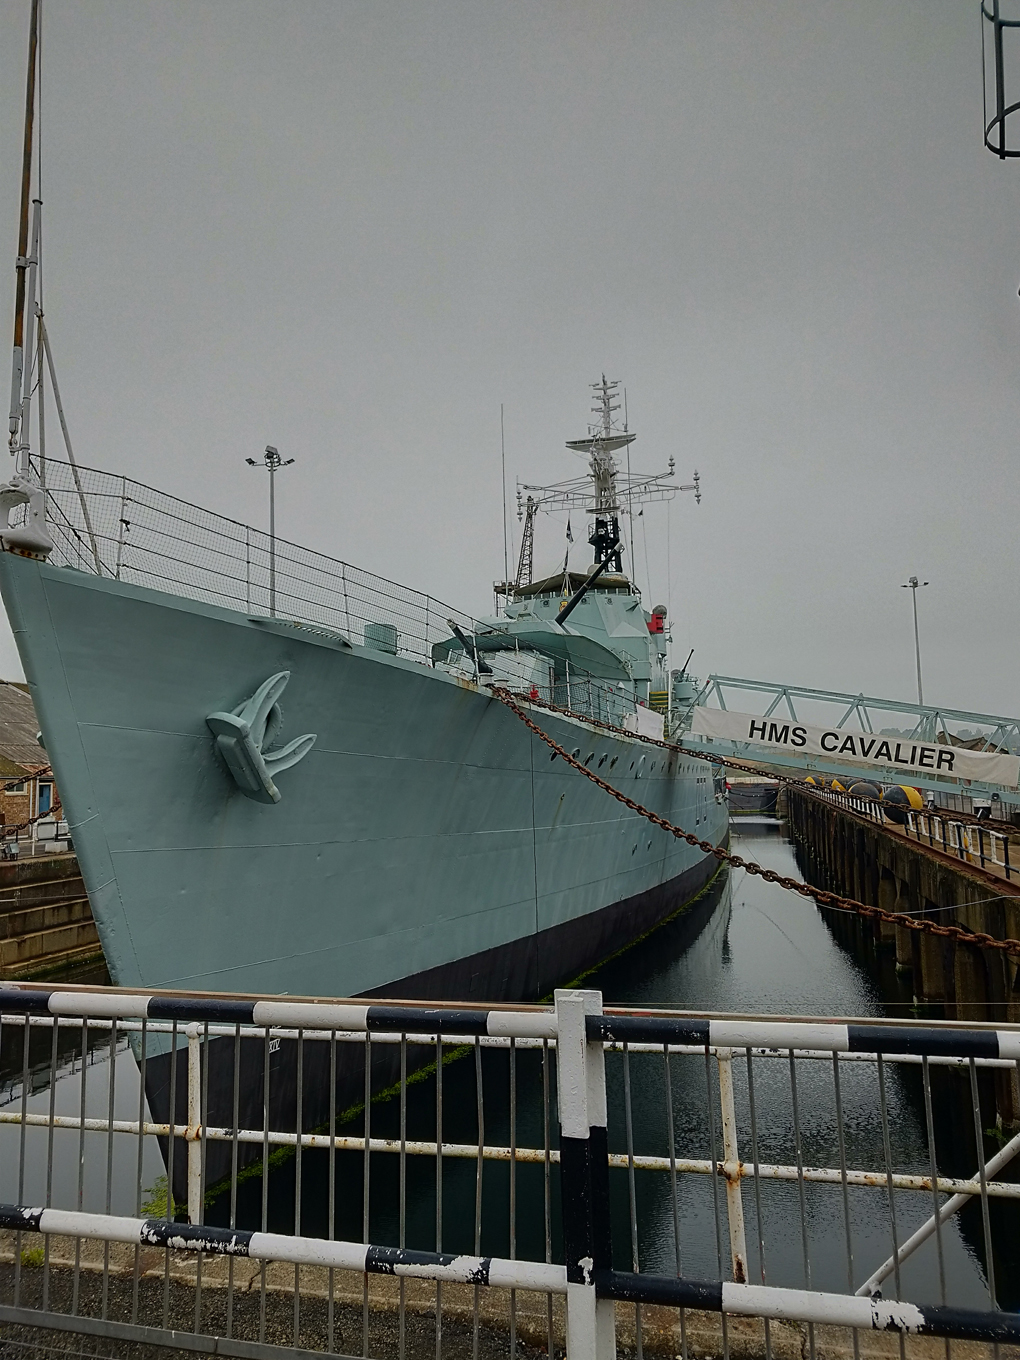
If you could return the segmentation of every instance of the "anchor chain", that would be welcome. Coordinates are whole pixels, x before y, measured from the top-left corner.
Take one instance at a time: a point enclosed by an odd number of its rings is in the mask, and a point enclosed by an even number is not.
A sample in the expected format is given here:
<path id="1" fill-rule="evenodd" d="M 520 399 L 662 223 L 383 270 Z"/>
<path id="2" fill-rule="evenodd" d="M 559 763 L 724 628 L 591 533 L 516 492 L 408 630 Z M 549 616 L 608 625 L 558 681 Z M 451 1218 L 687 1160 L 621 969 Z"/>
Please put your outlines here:
<path id="1" fill-rule="evenodd" d="M 63 810 L 59 799 L 50 809 L 43 813 L 39 813 L 18 824 L 0 826 L 0 836 L 5 836 L 9 833 L 26 829 L 34 824 L 47 818 L 54 819 L 56 814 Z"/>
<path id="2" fill-rule="evenodd" d="M 38 769 L 19 776 L 13 776 L 0 781 L 0 789 L 5 789 L 9 786 L 25 782 L 32 779 L 37 779 L 52 773 L 51 766 L 47 765 Z"/>
<path id="3" fill-rule="evenodd" d="M 753 861 L 744 858 L 678 827 L 615 788 L 567 751 L 529 717 L 510 692 L 501 686 L 489 686 L 489 693 L 511 711 L 558 756 L 623 805 L 672 835 L 724 863 L 816 901 L 819 905 L 834 908 L 960 943 L 991 949 L 1020 958 L 1020 939 L 998 939 L 985 933 L 972 932 L 956 925 L 948 925 L 902 913 L 890 912 L 780 874 Z M 644 741 L 664 749 L 705 759 L 703 753 L 685 752 L 683 748 L 642 736 Z M 602 722 L 595 724 L 616 735 L 620 735 L 619 731 Z"/>
<path id="4" fill-rule="evenodd" d="M 61 811 L 61 803 L 59 799 L 46 812 L 37 814 L 20 823 L 13 825 L 0 825 L 0 838 L 5 838 L 9 833 L 24 830 L 41 820 L 54 817 L 54 813 Z M 0 790 L 6 789 L 10 785 L 22 783 L 29 779 L 36 779 L 52 773 L 52 767 L 48 765 L 23 776 L 16 776 L 0 781 Z"/>
<path id="5" fill-rule="evenodd" d="M 764 775 L 761 766 L 742 762 L 727 755 L 714 758 L 703 750 L 692 750 L 676 744 L 653 738 L 641 733 L 628 732 L 626 736 L 653 746 L 686 755 L 692 758 L 723 764 L 727 767 L 760 777 Z M 925 810 L 925 815 L 943 822 L 959 822 L 963 824 L 978 826 L 985 831 L 996 829 L 989 819 L 959 811 L 938 808 Z M 597 727 L 611 734 L 618 734 L 620 729 L 602 720 L 587 716 L 548 702 L 536 697 L 528 696 L 529 704 L 571 717 Z M 822 790 L 806 785 L 803 779 L 782 774 L 772 769 L 765 777 L 782 784 L 796 788 L 804 795 L 818 797 Z M 868 778 L 863 771 L 860 778 Z"/>

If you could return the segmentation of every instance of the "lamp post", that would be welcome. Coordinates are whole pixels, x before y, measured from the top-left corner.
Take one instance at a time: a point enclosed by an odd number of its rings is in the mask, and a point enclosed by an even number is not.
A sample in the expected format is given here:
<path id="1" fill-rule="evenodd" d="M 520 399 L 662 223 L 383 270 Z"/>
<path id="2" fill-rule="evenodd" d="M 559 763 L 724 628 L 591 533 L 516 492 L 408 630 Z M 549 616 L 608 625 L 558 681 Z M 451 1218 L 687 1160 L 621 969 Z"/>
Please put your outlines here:
<path id="1" fill-rule="evenodd" d="M 276 613 L 275 546 L 275 475 L 278 469 L 293 464 L 295 460 L 291 458 L 284 461 L 275 446 L 266 446 L 263 463 L 269 473 L 270 497 L 270 617 L 275 617 Z M 258 461 L 247 457 L 246 462 L 253 467 L 259 466 Z"/>
<path id="2" fill-rule="evenodd" d="M 919 706 L 923 706 L 923 698 L 917 610 L 916 593 L 919 587 L 927 586 L 929 582 L 919 580 L 916 575 L 910 577 L 907 583 L 903 583 L 902 588 L 911 589 L 912 595 L 913 614 L 918 700 Z"/>

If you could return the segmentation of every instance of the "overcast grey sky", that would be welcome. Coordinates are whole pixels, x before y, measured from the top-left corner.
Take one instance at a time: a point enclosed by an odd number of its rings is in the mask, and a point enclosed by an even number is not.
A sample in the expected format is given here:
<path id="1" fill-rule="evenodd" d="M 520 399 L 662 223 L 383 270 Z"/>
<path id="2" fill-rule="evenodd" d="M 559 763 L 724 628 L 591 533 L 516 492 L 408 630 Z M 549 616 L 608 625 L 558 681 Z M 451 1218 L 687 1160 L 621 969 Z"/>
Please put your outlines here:
<path id="1" fill-rule="evenodd" d="M 636 468 L 702 472 L 703 504 L 681 496 L 669 511 L 656 505 L 646 512 L 651 604 L 671 602 L 677 665 L 694 645 L 694 669 L 910 698 L 914 689 L 908 574 L 933 582 L 920 596 L 926 698 L 951 706 L 1017 713 L 1018 436 L 1020 429 L 1020 165 L 996 161 L 982 146 L 980 35 L 977 0 L 769 0 L 765 3 L 460 2 L 44 0 L 43 142 L 45 309 L 79 461 L 140 479 L 259 526 L 267 521 L 265 476 L 244 466 L 270 441 L 297 463 L 279 477 L 278 532 L 479 613 L 491 610 L 491 582 L 502 575 L 499 408 L 505 402 L 508 483 L 556 481 L 579 470 L 562 442 L 584 434 L 591 382 L 603 371 L 627 384 Z M 8 267 L 0 271 L 0 318 L 12 315 L 28 0 L 1 0 L 0 177 Z M 563 524 L 539 521 L 536 571 L 563 560 Z M 9 630 L 2 630 L 0 674 L 20 674 Z M 635 576 L 647 586 L 641 536 Z"/>

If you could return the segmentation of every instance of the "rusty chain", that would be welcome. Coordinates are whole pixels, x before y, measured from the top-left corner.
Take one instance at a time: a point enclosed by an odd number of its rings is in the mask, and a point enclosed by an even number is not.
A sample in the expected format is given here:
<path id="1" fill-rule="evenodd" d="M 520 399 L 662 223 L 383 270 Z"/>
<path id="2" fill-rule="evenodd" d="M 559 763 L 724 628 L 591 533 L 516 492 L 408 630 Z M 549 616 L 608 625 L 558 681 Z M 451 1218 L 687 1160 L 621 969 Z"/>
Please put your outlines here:
<path id="1" fill-rule="evenodd" d="M 676 826 L 615 788 L 567 751 L 531 719 L 509 691 L 499 686 L 489 686 L 489 693 L 511 711 L 558 756 L 623 805 L 672 835 L 724 863 L 814 900 L 819 904 L 942 938 L 950 938 L 962 943 L 995 950 L 1020 958 L 1020 940 L 1009 938 L 1000 940 L 985 933 L 972 932 L 956 925 L 946 925 L 924 918 L 884 910 L 783 875 L 733 853 Z M 652 738 L 640 737 L 648 744 L 703 760 L 706 756 Z M 617 736 L 624 735 L 602 721 L 593 720 L 596 725 Z"/>
<path id="2" fill-rule="evenodd" d="M 52 766 L 46 765 L 34 771 L 29 771 L 22 775 L 7 777 L 0 781 L 0 791 L 6 790 L 7 786 L 28 782 L 52 774 Z"/>
<path id="3" fill-rule="evenodd" d="M 0 839 L 6 839 L 12 832 L 17 833 L 46 818 L 51 818 L 62 810 L 62 805 L 59 799 L 45 812 L 37 814 L 18 824 L 10 825 L 0 823 Z M 21 776 L 14 776 L 0 781 L 0 791 L 5 791 L 9 785 L 29 782 L 52 774 L 52 767 L 48 765 Z"/>
<path id="4" fill-rule="evenodd" d="M 13 825 L 0 824 L 0 839 L 6 839 L 9 833 L 24 830 L 38 822 L 49 818 L 57 820 L 63 820 L 57 816 L 63 809 L 59 799 L 49 810 L 35 815 L 20 823 Z"/>
<path id="5" fill-rule="evenodd" d="M 10 834 L 25 830 L 36 823 L 47 818 L 52 818 L 62 810 L 62 805 L 59 798 L 46 812 L 36 814 L 17 824 L 11 825 L 0 823 L 0 840 L 7 839 Z M 0 791 L 6 791 L 8 785 L 28 782 L 52 774 L 52 767 L 47 765 L 23 776 L 15 776 L 0 781 Z"/>

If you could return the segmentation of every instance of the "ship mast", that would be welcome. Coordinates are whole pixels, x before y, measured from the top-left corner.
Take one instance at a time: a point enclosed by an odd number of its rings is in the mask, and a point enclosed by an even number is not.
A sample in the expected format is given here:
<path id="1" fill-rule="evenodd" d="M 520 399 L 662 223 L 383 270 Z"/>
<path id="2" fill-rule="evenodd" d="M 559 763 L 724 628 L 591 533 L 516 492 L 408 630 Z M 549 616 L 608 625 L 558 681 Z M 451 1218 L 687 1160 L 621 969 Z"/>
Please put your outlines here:
<path id="1" fill-rule="evenodd" d="M 518 490 L 518 519 L 524 521 L 518 567 L 513 593 L 519 593 L 523 586 L 531 586 L 533 578 L 533 557 L 534 523 L 537 506 L 530 494 L 527 498 L 526 507 L 522 508 L 522 497 Z"/>
<path id="2" fill-rule="evenodd" d="M 620 409 L 618 380 L 608 381 L 603 373 L 600 383 L 592 384 L 594 399 L 592 410 L 597 419 L 590 427 L 589 441 L 570 441 L 566 446 L 579 451 L 583 449 L 589 453 L 591 477 L 594 491 L 594 504 L 586 508 L 595 515 L 594 528 L 589 540 L 594 550 L 596 566 L 606 563 L 606 568 L 622 574 L 622 552 L 619 527 L 619 506 L 616 486 L 618 471 L 615 456 L 617 450 L 633 442 L 636 436 L 627 432 L 614 431 L 614 413 Z"/>
<path id="3" fill-rule="evenodd" d="M 34 305 L 34 290 L 38 236 L 38 204 L 36 210 L 36 222 L 33 234 L 33 254 L 29 257 L 29 210 L 31 198 L 32 159 L 33 149 L 40 0 L 32 0 L 30 24 L 22 178 L 18 249 L 16 265 L 15 311 L 9 437 L 11 452 L 19 457 L 18 471 L 24 473 L 28 469 L 27 384 L 25 374 L 26 334 L 26 313 L 29 313 L 29 329 L 31 329 L 31 310 Z"/>
<path id="4" fill-rule="evenodd" d="M 678 491 L 693 491 L 700 504 L 700 477 L 696 471 L 691 484 L 679 485 L 675 482 L 675 460 L 670 456 L 666 473 L 650 475 L 636 474 L 621 470 L 615 454 L 633 443 L 637 435 L 618 423 L 617 414 L 621 409 L 619 380 L 607 380 L 605 373 L 592 387 L 594 396 L 587 438 L 567 442 L 566 448 L 588 455 L 588 470 L 585 476 L 547 486 L 518 485 L 518 513 L 520 518 L 523 495 L 527 493 L 527 517 L 516 589 L 520 590 L 525 572 L 525 549 L 527 553 L 527 580 L 530 584 L 534 521 L 537 511 L 581 509 L 590 517 L 591 530 L 588 539 L 594 550 L 594 566 L 622 575 L 622 543 L 620 531 L 621 494 L 629 504 L 671 500 Z"/>

